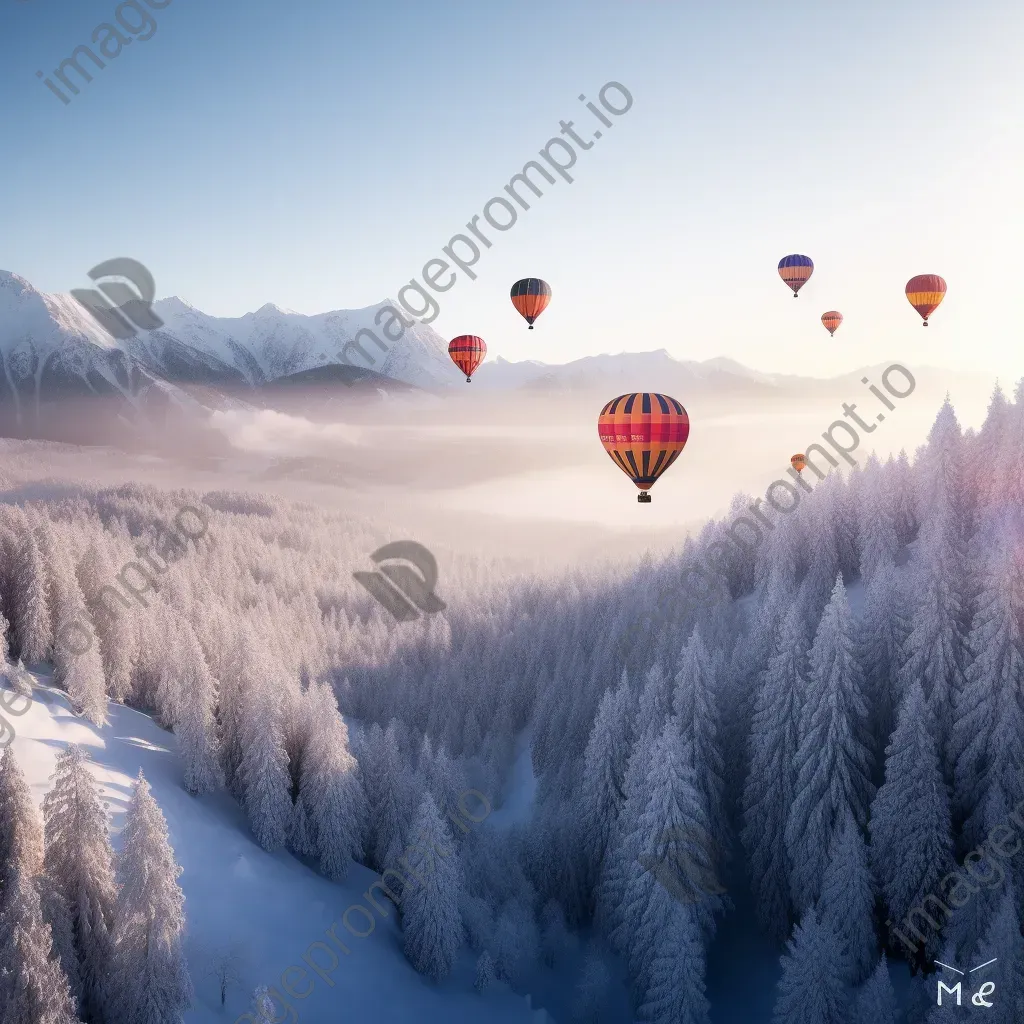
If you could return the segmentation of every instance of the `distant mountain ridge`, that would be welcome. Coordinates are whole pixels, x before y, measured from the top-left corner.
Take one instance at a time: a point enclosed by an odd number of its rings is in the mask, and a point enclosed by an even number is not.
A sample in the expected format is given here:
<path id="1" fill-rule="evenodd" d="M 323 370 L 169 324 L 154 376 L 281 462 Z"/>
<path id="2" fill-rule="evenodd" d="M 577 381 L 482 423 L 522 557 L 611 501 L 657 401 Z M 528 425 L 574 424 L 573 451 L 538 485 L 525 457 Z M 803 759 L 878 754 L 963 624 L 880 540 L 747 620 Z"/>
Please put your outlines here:
<path id="1" fill-rule="evenodd" d="M 127 339 L 113 338 L 71 295 L 42 293 L 17 274 L 0 272 L 0 435 L 87 442 L 97 441 L 83 425 L 82 403 L 106 398 L 99 437 L 143 423 L 164 425 L 168 416 L 185 417 L 217 409 L 272 408 L 295 413 L 343 414 L 347 405 L 413 390 L 445 392 L 463 383 L 450 361 L 445 339 L 429 325 L 414 321 L 396 342 L 387 337 L 377 319 L 386 307 L 401 308 L 393 299 L 363 308 L 304 315 L 268 303 L 240 317 L 211 317 L 176 296 L 158 301 L 152 307 L 164 326 Z M 857 395 L 864 375 L 876 382 L 884 366 L 866 368 L 826 380 L 755 371 L 727 357 L 698 361 L 677 359 L 661 348 L 652 352 L 601 354 L 554 366 L 533 361 L 510 362 L 500 357 L 485 362 L 474 375 L 474 393 L 481 390 L 596 393 L 607 399 L 632 390 L 661 390 L 684 401 L 696 391 L 708 397 L 792 398 L 813 388 L 816 394 Z M 382 340 L 383 351 L 363 334 L 362 349 L 372 360 L 369 366 L 352 365 L 362 357 L 351 342 L 366 329 Z M 937 381 L 942 371 L 911 367 Z"/>

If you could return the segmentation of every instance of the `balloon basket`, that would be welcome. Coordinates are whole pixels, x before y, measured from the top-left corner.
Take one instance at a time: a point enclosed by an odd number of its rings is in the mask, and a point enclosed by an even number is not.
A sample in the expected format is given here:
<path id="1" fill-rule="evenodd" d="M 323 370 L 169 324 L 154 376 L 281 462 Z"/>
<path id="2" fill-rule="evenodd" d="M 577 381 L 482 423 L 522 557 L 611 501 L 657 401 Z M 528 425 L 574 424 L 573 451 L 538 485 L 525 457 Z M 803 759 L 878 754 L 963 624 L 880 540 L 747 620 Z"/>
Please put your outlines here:
<path id="1" fill-rule="evenodd" d="M 466 382 L 469 383 L 471 383 L 471 377 L 467 376 L 466 378 Z"/>
<path id="2" fill-rule="evenodd" d="M 531 324 L 527 326 L 529 330 L 533 330 L 534 328 L 535 327 Z"/>
<path id="3" fill-rule="evenodd" d="M 928 323 L 926 319 L 924 322 L 923 320 L 923 327 L 927 328 L 928 327 Z"/>
<path id="4" fill-rule="evenodd" d="M 645 491 L 641 491 L 637 498 L 639 503 L 651 503 L 651 496 Z"/>

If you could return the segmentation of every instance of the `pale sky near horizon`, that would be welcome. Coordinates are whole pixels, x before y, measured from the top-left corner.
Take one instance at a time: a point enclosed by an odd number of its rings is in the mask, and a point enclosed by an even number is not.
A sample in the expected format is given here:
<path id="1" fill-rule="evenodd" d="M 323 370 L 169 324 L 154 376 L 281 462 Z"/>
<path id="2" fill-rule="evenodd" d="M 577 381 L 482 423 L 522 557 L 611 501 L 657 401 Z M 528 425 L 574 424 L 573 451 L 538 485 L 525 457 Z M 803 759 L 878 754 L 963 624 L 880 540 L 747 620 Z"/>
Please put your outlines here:
<path id="1" fill-rule="evenodd" d="M 89 267 L 112 256 L 131 255 L 153 270 L 159 297 L 176 294 L 209 313 L 235 317 L 269 302 L 305 313 L 366 306 L 396 294 L 537 152 L 567 118 L 586 140 L 601 127 L 581 101 L 614 79 L 629 88 L 634 104 L 577 160 L 572 185 L 559 179 L 483 251 L 472 281 L 460 273 L 433 325 L 443 335 L 480 334 L 494 357 L 564 362 L 596 353 L 664 348 L 681 359 L 728 356 L 756 369 L 824 376 L 891 359 L 956 368 L 974 365 L 1011 379 L 1024 373 L 1015 307 L 1024 223 L 1021 182 L 1024 9 L 1008 2 L 753 3 L 698 4 L 665 0 L 531 0 L 513 5 L 444 3 L 226 0 L 212 7 L 181 0 L 153 12 L 153 37 L 132 42 L 65 106 L 35 76 L 52 71 L 115 12 L 114 0 L 32 0 L 0 6 L 0 120 L 6 201 L 0 227 L 0 264 L 48 292 L 85 286 Z M 542 276 L 554 286 L 554 301 L 531 333 L 509 303 L 508 286 L 521 276 Z M 939 272 L 950 290 L 926 331 L 902 294 L 909 276 Z M 778 259 L 794 251 L 812 256 L 817 268 L 796 302 L 777 276 Z M 847 318 L 832 341 L 818 319 L 830 308 Z"/>

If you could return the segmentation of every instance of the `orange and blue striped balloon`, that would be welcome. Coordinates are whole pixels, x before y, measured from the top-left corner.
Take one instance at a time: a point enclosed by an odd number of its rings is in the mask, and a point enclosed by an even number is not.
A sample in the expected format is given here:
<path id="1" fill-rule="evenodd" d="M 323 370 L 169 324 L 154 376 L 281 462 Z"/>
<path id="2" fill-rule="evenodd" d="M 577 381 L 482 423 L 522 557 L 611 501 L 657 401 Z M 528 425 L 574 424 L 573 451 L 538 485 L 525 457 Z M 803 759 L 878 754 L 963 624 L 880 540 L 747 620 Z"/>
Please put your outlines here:
<path id="1" fill-rule="evenodd" d="M 916 275 L 907 283 L 905 291 L 907 297 L 911 304 L 923 319 L 923 326 L 928 327 L 928 318 L 935 310 L 943 300 L 947 289 L 946 283 L 942 277 L 932 274 Z"/>
<path id="2" fill-rule="evenodd" d="M 813 262 L 808 256 L 797 254 L 790 254 L 779 261 L 778 271 L 781 278 L 792 290 L 796 299 L 800 289 L 812 275 L 814 267 Z"/>
<path id="3" fill-rule="evenodd" d="M 466 381 L 471 383 L 471 376 L 486 356 L 487 346 L 483 339 L 477 336 L 466 335 L 456 337 L 449 343 L 448 350 L 452 360 L 466 376 Z"/>
<path id="4" fill-rule="evenodd" d="M 823 314 L 821 318 L 822 323 L 829 332 L 831 337 L 835 335 L 834 334 L 843 321 L 843 317 L 840 312 L 833 310 Z"/>
<path id="5" fill-rule="evenodd" d="M 675 398 L 655 393 L 632 393 L 619 396 L 606 404 L 599 415 L 599 439 L 614 463 L 640 488 L 639 503 L 651 503 L 647 491 L 674 462 L 687 443 L 689 432 L 689 417 L 684 407 Z"/>
<path id="6" fill-rule="evenodd" d="M 536 319 L 547 307 L 550 301 L 552 293 L 549 285 L 541 279 L 533 278 L 518 280 L 511 288 L 510 297 L 515 308 L 527 321 L 529 329 L 533 329 L 533 325 Z"/>

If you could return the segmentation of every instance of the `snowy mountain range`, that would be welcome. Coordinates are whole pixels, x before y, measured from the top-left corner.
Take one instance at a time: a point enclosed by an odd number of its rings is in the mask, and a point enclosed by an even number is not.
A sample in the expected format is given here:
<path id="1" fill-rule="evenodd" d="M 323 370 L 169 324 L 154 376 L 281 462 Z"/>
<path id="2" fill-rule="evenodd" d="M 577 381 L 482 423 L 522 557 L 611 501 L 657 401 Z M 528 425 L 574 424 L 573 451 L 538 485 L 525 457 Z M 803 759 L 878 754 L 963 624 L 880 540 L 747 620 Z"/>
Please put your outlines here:
<path id="1" fill-rule="evenodd" d="M 178 424 L 212 409 L 265 408 L 310 414 L 318 408 L 331 412 L 360 401 L 374 401 L 411 389 L 440 392 L 462 383 L 449 360 L 446 340 L 430 326 L 416 322 L 385 353 L 369 348 L 376 361 L 371 368 L 349 364 L 362 357 L 348 344 L 365 328 L 386 339 L 376 319 L 382 309 L 399 305 L 391 299 L 357 310 L 337 310 L 310 316 L 268 305 L 236 318 L 210 316 L 177 297 L 157 301 L 152 307 L 164 326 L 123 340 L 113 337 L 69 294 L 44 294 L 16 274 L 0 270 L 0 435 L 92 443 L 153 426 L 165 429 L 170 415 Z M 865 371 L 861 370 L 826 381 L 757 372 L 725 357 L 704 361 L 678 360 L 662 349 L 651 352 L 591 356 L 562 365 L 497 358 L 483 363 L 474 379 L 478 390 L 592 392 L 604 398 L 627 391 L 657 389 L 675 395 L 769 400 L 814 394 L 823 397 L 848 393 Z"/>

